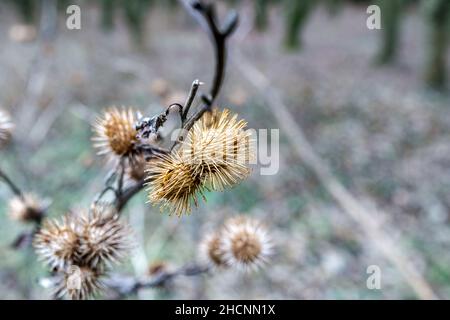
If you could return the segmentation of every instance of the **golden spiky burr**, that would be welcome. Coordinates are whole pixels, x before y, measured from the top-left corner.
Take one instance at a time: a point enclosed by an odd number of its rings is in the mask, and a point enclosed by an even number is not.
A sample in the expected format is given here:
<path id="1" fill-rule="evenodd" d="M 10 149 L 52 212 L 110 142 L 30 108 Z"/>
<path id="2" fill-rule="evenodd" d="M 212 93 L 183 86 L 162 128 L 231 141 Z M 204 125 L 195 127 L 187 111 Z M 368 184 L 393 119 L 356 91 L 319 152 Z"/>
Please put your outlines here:
<path id="1" fill-rule="evenodd" d="M 214 111 L 209 115 L 197 121 L 189 132 L 180 152 L 186 160 L 193 164 L 196 170 L 196 174 L 201 176 L 204 184 L 213 190 L 222 191 L 226 188 L 236 185 L 250 174 L 249 161 L 254 158 L 252 146 L 253 142 L 250 131 L 245 129 L 247 123 L 243 120 L 238 120 L 238 114 L 232 114 L 228 109 L 221 111 Z"/>
<path id="2" fill-rule="evenodd" d="M 257 220 L 245 217 L 241 217 L 239 218 L 235 218 L 226 222 L 222 232 L 222 242 L 221 247 L 225 254 L 225 259 L 230 266 L 246 270 L 254 270 L 261 266 L 268 261 L 273 252 L 273 247 L 272 242 L 265 227 Z"/>
<path id="3" fill-rule="evenodd" d="M 12 130 L 14 129 L 14 125 L 9 115 L 4 111 L 0 109 L 0 147 L 4 146 L 10 139 L 11 138 Z"/>
<path id="4" fill-rule="evenodd" d="M 130 157 L 134 155 L 134 147 L 137 140 L 136 136 L 137 132 L 135 128 L 135 123 L 136 119 L 135 112 L 130 108 L 123 108 L 119 109 L 115 107 L 111 107 L 104 112 L 102 116 L 97 118 L 93 129 L 96 135 L 92 139 L 94 142 L 94 147 L 98 149 L 98 155 L 126 156 Z"/>
<path id="5" fill-rule="evenodd" d="M 147 171 L 148 189 L 149 193 L 148 198 L 151 203 L 161 203 L 161 210 L 168 209 L 170 214 L 174 213 L 178 216 L 191 213 L 191 201 L 197 206 L 199 196 L 205 199 L 204 194 L 204 188 L 201 180 L 194 167 L 188 162 L 186 162 L 176 151 L 169 155 L 163 155 L 149 165 Z"/>

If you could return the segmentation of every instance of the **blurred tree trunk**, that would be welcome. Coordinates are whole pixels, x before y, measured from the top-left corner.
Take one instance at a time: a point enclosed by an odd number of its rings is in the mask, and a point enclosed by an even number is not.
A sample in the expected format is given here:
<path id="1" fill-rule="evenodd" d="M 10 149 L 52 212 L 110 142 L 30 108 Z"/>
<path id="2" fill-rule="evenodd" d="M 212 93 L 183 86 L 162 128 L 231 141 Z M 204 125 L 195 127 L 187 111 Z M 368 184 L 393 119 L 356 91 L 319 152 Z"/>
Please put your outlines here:
<path id="1" fill-rule="evenodd" d="M 115 10 L 116 0 L 102 0 L 102 23 L 101 21 L 102 27 L 106 30 L 111 30 L 114 26 L 114 14 Z"/>
<path id="2" fill-rule="evenodd" d="M 148 9 L 151 4 L 152 0 L 122 0 L 123 2 L 124 9 L 126 21 L 129 27 L 134 39 L 137 44 L 142 45 L 143 43 L 143 32 L 145 23 L 145 19 L 147 12 L 148 14 Z"/>
<path id="3" fill-rule="evenodd" d="M 313 0 L 285 0 L 286 17 L 285 24 L 285 33 L 284 44 L 287 49 L 296 49 L 301 47 L 301 33 L 308 17 L 313 7 Z"/>
<path id="4" fill-rule="evenodd" d="M 427 28 L 427 37 L 428 41 L 425 72 L 424 77 L 427 84 L 432 87 L 438 89 L 442 89 L 445 87 L 446 79 L 446 52 L 449 34 L 450 0 L 427 0 L 423 1 L 425 18 L 426 18 Z"/>
<path id="5" fill-rule="evenodd" d="M 343 1 L 341 0 L 325 0 L 325 4 L 328 11 L 330 15 L 334 16 L 342 9 Z"/>
<path id="6" fill-rule="evenodd" d="M 30 24 L 35 21 L 35 15 L 36 5 L 37 1 L 33 0 L 15 0 L 17 1 L 13 1 L 13 2 L 17 7 L 21 15 L 24 22 Z"/>
<path id="7" fill-rule="evenodd" d="M 399 37 L 401 15 L 403 0 L 379 0 L 378 5 L 380 6 L 381 12 L 382 39 L 381 48 L 376 60 L 380 64 L 384 64 L 391 63 L 395 58 L 397 50 Z"/>
<path id="8" fill-rule="evenodd" d="M 254 24 L 257 30 L 259 31 L 263 31 L 267 29 L 268 23 L 268 4 L 269 0 L 254 0 Z"/>

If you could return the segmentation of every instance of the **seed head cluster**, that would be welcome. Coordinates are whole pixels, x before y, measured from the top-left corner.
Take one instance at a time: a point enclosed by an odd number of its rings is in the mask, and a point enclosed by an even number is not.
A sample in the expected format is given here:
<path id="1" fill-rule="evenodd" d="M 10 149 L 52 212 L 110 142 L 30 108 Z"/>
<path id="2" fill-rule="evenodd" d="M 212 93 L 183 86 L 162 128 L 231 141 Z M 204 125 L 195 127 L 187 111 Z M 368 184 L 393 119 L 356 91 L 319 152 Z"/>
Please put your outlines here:
<path id="1" fill-rule="evenodd" d="M 74 299 L 86 299 L 96 294 L 101 285 L 101 277 L 105 275 L 111 264 L 120 262 L 126 257 L 131 248 L 130 236 L 131 232 L 129 226 L 121 220 L 114 209 L 108 205 L 99 204 L 94 206 L 87 212 L 83 212 L 78 215 L 72 214 L 64 216 L 62 220 L 56 220 L 52 219 L 44 221 L 42 228 L 35 236 L 33 244 L 39 257 L 54 271 L 60 274 L 60 280 L 56 287 L 56 294 L 61 296 L 66 295 Z M 82 287 L 73 291 L 67 280 L 76 269 L 78 279 Z"/>
<path id="2" fill-rule="evenodd" d="M 153 203 L 162 203 L 162 208 L 168 208 L 170 213 L 175 213 L 179 216 L 190 213 L 192 201 L 197 207 L 199 196 L 203 197 L 205 190 L 222 191 L 227 187 L 231 187 L 248 177 L 250 170 L 248 166 L 249 161 L 252 157 L 251 139 L 249 130 L 245 130 L 246 124 L 245 120 L 238 120 L 236 114 L 232 115 L 228 109 L 221 112 L 216 111 L 212 114 L 197 121 L 191 129 L 181 147 L 170 154 L 160 157 L 158 161 L 152 163 L 147 167 L 148 178 L 149 201 Z"/>

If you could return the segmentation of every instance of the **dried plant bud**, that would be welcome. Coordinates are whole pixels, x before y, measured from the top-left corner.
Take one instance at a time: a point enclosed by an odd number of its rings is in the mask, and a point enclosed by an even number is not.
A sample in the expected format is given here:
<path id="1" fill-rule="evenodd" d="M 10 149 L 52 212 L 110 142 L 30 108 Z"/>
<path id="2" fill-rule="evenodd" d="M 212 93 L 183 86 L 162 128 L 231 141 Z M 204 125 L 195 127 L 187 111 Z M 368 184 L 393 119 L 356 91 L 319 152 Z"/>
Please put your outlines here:
<path id="1" fill-rule="evenodd" d="M 179 216 L 191 213 L 191 201 L 197 206 L 198 202 L 197 196 L 201 196 L 205 201 L 204 190 L 201 179 L 196 173 L 192 165 L 184 161 L 176 151 L 169 155 L 164 155 L 152 162 L 147 171 L 148 175 L 147 177 L 148 181 L 149 201 L 153 203 L 162 203 L 161 210 L 168 209 L 170 214 L 175 213 Z"/>
<path id="2" fill-rule="evenodd" d="M 204 184 L 213 190 L 222 191 L 227 187 L 233 186 L 249 176 L 250 171 L 248 165 L 253 156 L 250 152 L 253 150 L 252 145 L 251 134 L 249 130 L 244 130 L 247 124 L 244 120 L 237 120 L 237 114 L 233 115 L 226 109 L 221 112 L 213 111 L 211 115 L 198 121 L 189 132 L 181 151 L 184 158 L 195 166 L 196 174 L 201 176 Z"/>
<path id="3" fill-rule="evenodd" d="M 89 212 L 81 215 L 79 220 L 80 244 L 78 250 L 79 255 L 77 263 L 81 265 L 88 265 L 92 267 L 97 268 L 103 265 L 109 265 L 113 263 L 118 263 L 126 257 L 131 249 L 132 245 L 130 240 L 131 236 L 131 229 L 127 224 L 121 221 L 115 209 L 111 206 L 101 204 L 93 205 Z"/>
<path id="4" fill-rule="evenodd" d="M 25 194 L 21 197 L 17 196 L 11 199 L 9 203 L 9 215 L 11 219 L 23 222 L 39 222 L 42 218 L 48 205 L 48 202 L 40 199 L 34 194 Z"/>
<path id="5" fill-rule="evenodd" d="M 93 297 L 105 288 L 101 280 L 104 275 L 105 274 L 98 269 L 94 269 L 89 267 L 79 267 L 75 265 L 71 265 L 64 273 L 60 273 L 60 280 L 56 283 L 54 295 L 59 298 L 63 298 L 66 297 L 73 300 L 85 300 Z"/>
<path id="6" fill-rule="evenodd" d="M 98 154 L 103 155 L 103 154 L 117 156 L 126 156 L 130 157 L 134 155 L 134 146 L 137 141 L 136 137 L 137 133 L 135 126 L 136 117 L 134 112 L 131 108 L 126 110 L 125 108 L 119 109 L 113 107 L 104 112 L 103 116 L 98 118 L 94 126 L 94 131 L 96 135 L 92 140 L 94 141 L 94 147 L 98 149 Z"/>
<path id="7" fill-rule="evenodd" d="M 14 125 L 11 120 L 10 116 L 4 111 L 0 109 L 0 147 L 4 146 L 10 139 L 11 138 L 12 130 L 14 129 Z"/>
<path id="8" fill-rule="evenodd" d="M 60 221 L 52 219 L 44 221 L 43 226 L 35 236 L 34 239 L 33 244 L 40 259 L 46 262 L 50 268 L 57 270 L 63 270 L 68 266 L 72 265 L 76 260 L 78 255 L 79 239 L 78 233 L 76 229 L 76 220 L 72 217 L 67 215 Z"/>
<path id="9" fill-rule="evenodd" d="M 266 230 L 262 224 L 256 220 L 244 217 L 239 217 L 228 221 L 224 224 L 224 228 L 222 232 L 222 249 L 225 253 L 225 259 L 230 266 L 240 268 L 246 270 L 252 270 L 256 269 L 267 262 L 272 253 L 273 246 Z"/>
<path id="10" fill-rule="evenodd" d="M 215 232 L 208 234 L 204 237 L 200 243 L 199 250 L 200 260 L 207 265 L 213 267 L 226 267 L 227 265 L 225 257 L 225 253 L 221 245 L 222 241 L 222 236 L 221 232 Z"/>

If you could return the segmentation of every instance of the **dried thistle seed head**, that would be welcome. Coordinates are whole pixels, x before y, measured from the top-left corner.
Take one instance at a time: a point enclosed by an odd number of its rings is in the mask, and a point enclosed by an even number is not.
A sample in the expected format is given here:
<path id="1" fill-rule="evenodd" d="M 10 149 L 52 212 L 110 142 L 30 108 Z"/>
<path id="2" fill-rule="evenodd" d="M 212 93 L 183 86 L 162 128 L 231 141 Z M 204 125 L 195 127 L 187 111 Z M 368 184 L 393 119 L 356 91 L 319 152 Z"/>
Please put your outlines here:
<path id="1" fill-rule="evenodd" d="M 0 109 L 0 148 L 4 145 L 9 141 L 11 137 L 12 131 L 14 129 L 14 125 L 11 120 L 10 116 L 4 111 Z"/>
<path id="2" fill-rule="evenodd" d="M 204 190 L 201 179 L 196 173 L 192 165 L 184 161 L 176 151 L 169 155 L 163 155 L 151 163 L 147 170 L 148 189 L 149 193 L 148 198 L 151 203 L 161 203 L 161 210 L 168 209 L 170 214 L 175 213 L 179 216 L 191 213 L 191 201 L 197 206 L 198 202 L 197 196 L 201 196 L 205 201 Z"/>
<path id="3" fill-rule="evenodd" d="M 199 250 L 200 260 L 209 266 L 214 267 L 226 267 L 227 265 L 225 258 L 225 253 L 221 245 L 222 241 L 222 237 L 221 232 L 215 232 L 208 234 L 204 237 L 200 243 Z"/>
<path id="4" fill-rule="evenodd" d="M 105 154 L 119 156 L 133 156 L 134 152 L 134 146 L 137 140 L 136 138 L 137 132 L 135 129 L 135 123 L 136 119 L 134 111 L 131 108 L 127 109 L 124 108 L 120 109 L 113 107 L 105 111 L 102 117 L 97 118 L 94 127 L 94 131 L 96 135 L 92 140 L 94 141 L 94 147 L 98 149 L 98 154 L 102 155 Z"/>
<path id="5" fill-rule="evenodd" d="M 39 199 L 36 195 L 32 194 L 25 194 L 21 197 L 17 196 L 11 199 L 9 203 L 9 215 L 11 219 L 24 222 L 37 222 L 41 220 L 44 214 L 48 204 L 46 201 Z"/>
<path id="6" fill-rule="evenodd" d="M 196 174 L 201 176 L 204 183 L 213 190 L 222 191 L 227 187 L 231 187 L 248 177 L 250 172 L 249 163 L 253 156 L 251 133 L 249 130 L 245 130 L 247 123 L 243 120 L 237 120 L 237 114 L 232 115 L 228 109 L 221 112 L 213 111 L 211 118 L 203 118 L 195 124 L 189 132 L 181 150 L 183 156 L 195 165 Z"/>
<path id="7" fill-rule="evenodd" d="M 105 274 L 97 269 L 95 269 L 85 266 L 80 267 L 75 265 L 72 265 L 60 274 L 60 278 L 55 287 L 54 295 L 59 298 L 66 298 L 74 300 L 84 300 L 92 298 L 105 288 L 101 280 L 104 275 Z"/>
<path id="8" fill-rule="evenodd" d="M 256 220 L 244 217 L 238 219 L 236 218 L 227 222 L 224 226 L 221 246 L 223 251 L 225 252 L 225 259 L 229 265 L 235 267 L 246 270 L 251 270 L 256 269 L 267 262 L 272 253 L 273 247 L 270 239 L 266 230 L 261 223 Z"/>
<path id="9" fill-rule="evenodd" d="M 53 219 L 49 219 L 44 222 L 42 227 L 35 236 L 33 242 L 36 252 L 40 259 L 47 263 L 51 269 L 62 270 L 66 267 L 73 264 L 77 260 L 79 241 L 78 231 L 76 229 L 76 219 L 68 215 L 67 215 L 60 221 Z"/>
<path id="10" fill-rule="evenodd" d="M 104 265 L 109 265 L 113 263 L 118 263 L 126 257 L 132 249 L 131 236 L 131 229 L 125 222 L 121 221 L 115 209 L 111 205 L 97 204 L 92 206 L 88 213 L 83 213 L 79 218 L 79 234 L 78 263 L 90 266 L 94 268 L 99 268 Z"/>

